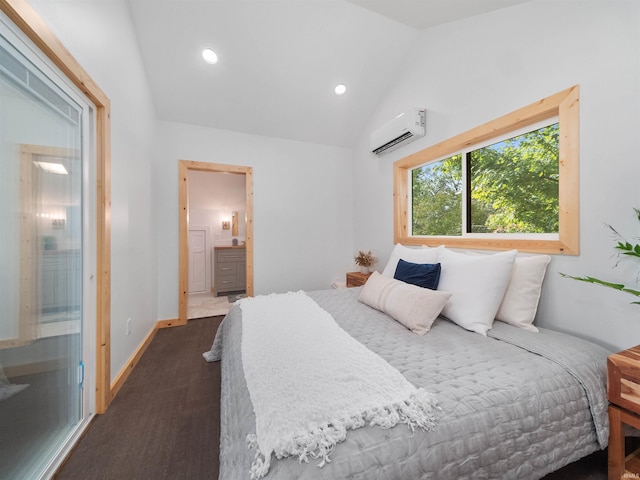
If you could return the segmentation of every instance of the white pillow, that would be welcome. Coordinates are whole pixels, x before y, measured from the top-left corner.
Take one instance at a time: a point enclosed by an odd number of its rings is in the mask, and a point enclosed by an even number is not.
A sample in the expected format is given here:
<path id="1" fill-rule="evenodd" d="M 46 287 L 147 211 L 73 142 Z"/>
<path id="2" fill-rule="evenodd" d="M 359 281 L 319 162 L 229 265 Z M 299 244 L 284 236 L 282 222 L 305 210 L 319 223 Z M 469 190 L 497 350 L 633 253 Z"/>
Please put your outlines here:
<path id="1" fill-rule="evenodd" d="M 537 255 L 533 256 L 520 256 L 516 257 L 513 267 L 510 281 L 503 299 L 495 318 L 496 319 L 532 332 L 538 332 L 537 328 L 533 325 L 538 305 L 547 266 L 552 258 L 548 255 Z"/>
<path id="2" fill-rule="evenodd" d="M 398 261 L 402 259 L 408 262 L 420 264 L 430 264 L 437 263 L 438 259 L 438 248 L 412 248 L 406 247 L 400 244 L 396 244 L 382 273 L 385 277 L 393 278 L 397 267 Z"/>
<path id="3" fill-rule="evenodd" d="M 485 335 L 491 327 L 508 285 L 517 250 L 508 251 L 490 255 L 473 256 L 455 252 L 439 246 L 438 260 L 441 264 L 441 275 L 438 288 L 452 293 L 452 297 L 442 310 L 442 314 L 465 329 Z"/>
<path id="4" fill-rule="evenodd" d="M 452 295 L 448 292 L 432 290 L 405 283 L 401 281 L 383 276 L 377 272 L 373 272 L 361 290 L 358 299 L 361 302 L 387 314 L 412 331 L 422 336 L 430 330 L 431 326 L 440 313 L 443 307 Z"/>

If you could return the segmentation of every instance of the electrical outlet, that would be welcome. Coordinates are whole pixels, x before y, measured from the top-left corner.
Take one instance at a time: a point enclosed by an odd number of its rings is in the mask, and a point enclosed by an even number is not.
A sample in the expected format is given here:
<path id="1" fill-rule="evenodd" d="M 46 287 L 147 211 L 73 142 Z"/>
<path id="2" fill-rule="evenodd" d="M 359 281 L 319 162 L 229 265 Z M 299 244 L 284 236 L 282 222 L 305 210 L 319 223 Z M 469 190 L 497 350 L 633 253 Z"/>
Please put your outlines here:
<path id="1" fill-rule="evenodd" d="M 129 317 L 126 322 L 126 334 L 129 335 L 131 334 L 131 321 L 132 321 L 131 317 Z"/>

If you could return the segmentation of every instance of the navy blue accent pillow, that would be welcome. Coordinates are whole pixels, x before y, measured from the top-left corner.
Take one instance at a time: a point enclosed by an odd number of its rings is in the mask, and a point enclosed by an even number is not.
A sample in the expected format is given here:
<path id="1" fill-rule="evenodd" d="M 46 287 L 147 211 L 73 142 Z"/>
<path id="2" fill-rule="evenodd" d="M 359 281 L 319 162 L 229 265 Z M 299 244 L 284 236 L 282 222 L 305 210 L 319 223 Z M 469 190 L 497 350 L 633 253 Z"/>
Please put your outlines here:
<path id="1" fill-rule="evenodd" d="M 394 276 L 394 278 L 403 282 L 434 290 L 437 290 L 439 282 L 441 270 L 441 263 L 431 264 L 417 264 L 408 262 L 401 259 L 398 262 Z"/>

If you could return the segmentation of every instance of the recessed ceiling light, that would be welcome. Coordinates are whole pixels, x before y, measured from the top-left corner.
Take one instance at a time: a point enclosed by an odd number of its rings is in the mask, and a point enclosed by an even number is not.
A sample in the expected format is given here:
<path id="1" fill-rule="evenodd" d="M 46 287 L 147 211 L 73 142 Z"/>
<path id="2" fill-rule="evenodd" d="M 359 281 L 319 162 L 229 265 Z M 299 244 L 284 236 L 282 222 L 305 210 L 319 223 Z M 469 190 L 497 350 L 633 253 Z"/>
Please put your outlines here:
<path id="1" fill-rule="evenodd" d="M 40 168 L 46 172 L 55 174 L 64 175 L 69 175 L 64 165 L 57 163 L 46 162 L 38 161 L 34 161 L 33 163 Z"/>
<path id="2" fill-rule="evenodd" d="M 210 64 L 216 64 L 218 60 L 217 54 L 212 50 L 212 49 L 208 48 L 202 51 L 202 56 L 205 61 L 206 62 Z"/>
<path id="3" fill-rule="evenodd" d="M 339 96 L 344 95 L 346 91 L 346 87 L 344 84 L 340 84 L 336 86 L 334 90 L 335 94 Z"/>

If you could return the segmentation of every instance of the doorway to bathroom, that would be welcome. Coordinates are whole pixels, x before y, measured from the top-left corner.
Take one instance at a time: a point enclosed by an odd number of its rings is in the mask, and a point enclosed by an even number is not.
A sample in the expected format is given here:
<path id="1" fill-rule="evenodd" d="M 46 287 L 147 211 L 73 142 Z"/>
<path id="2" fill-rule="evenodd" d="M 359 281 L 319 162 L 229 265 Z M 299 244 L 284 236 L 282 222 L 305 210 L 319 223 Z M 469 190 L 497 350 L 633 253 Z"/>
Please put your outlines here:
<path id="1" fill-rule="evenodd" d="M 180 255 L 179 266 L 179 324 L 185 324 L 189 319 L 226 314 L 235 299 L 253 295 L 253 195 L 252 167 L 239 166 L 181 160 L 179 164 L 180 187 L 179 192 Z"/>

